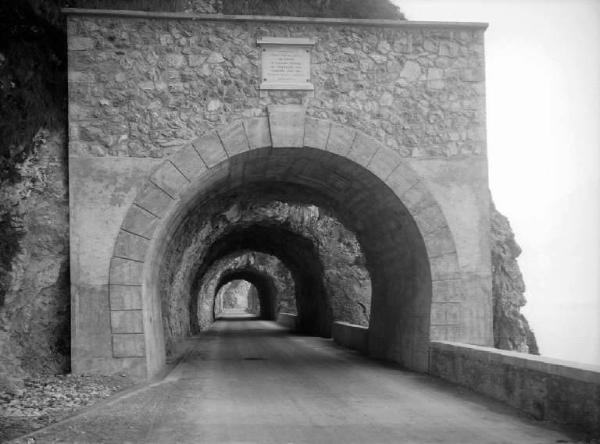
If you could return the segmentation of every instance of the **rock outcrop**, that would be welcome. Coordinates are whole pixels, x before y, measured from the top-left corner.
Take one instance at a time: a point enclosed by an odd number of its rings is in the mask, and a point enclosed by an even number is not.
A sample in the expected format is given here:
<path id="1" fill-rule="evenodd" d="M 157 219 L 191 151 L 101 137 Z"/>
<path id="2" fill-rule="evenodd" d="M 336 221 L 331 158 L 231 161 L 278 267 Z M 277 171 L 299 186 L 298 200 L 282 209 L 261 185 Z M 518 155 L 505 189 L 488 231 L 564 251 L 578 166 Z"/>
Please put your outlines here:
<path id="1" fill-rule="evenodd" d="M 62 373 L 69 369 L 70 337 L 70 307 L 68 253 L 69 249 L 68 192 L 64 134 L 41 131 L 36 137 L 33 151 L 18 168 L 20 179 L 11 184 L 4 182 L 0 192 L 0 208 L 2 219 L 9 224 L 0 234 L 6 240 L 14 242 L 14 254 L 10 261 L 10 268 L 3 273 L 4 300 L 0 307 L 0 389 L 13 390 L 25 374 Z"/>
<path id="2" fill-rule="evenodd" d="M 493 316 L 494 332 L 494 344 L 497 348 L 535 354 L 539 354 L 537 342 L 526 318 L 520 313 L 520 309 L 527 303 L 524 296 L 525 286 L 517 260 L 522 251 L 516 241 L 508 219 L 496 210 L 492 203 L 491 214 L 492 276 L 492 286 L 494 310 Z"/>

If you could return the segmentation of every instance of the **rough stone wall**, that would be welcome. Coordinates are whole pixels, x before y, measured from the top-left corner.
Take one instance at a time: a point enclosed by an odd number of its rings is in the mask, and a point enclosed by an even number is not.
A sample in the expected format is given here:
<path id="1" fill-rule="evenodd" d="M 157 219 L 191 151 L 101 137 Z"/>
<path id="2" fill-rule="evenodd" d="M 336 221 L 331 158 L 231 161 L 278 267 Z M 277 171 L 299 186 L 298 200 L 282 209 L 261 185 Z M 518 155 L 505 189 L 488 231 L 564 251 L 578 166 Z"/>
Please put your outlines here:
<path id="1" fill-rule="evenodd" d="M 63 372 L 69 368 L 70 334 L 68 244 L 68 204 L 67 169 L 64 133 L 40 131 L 35 139 L 33 151 L 17 168 L 21 178 L 13 184 L 3 183 L 0 189 L 0 207 L 3 217 L 9 217 L 10 223 L 17 233 L 17 252 L 11 262 L 6 281 L 6 292 L 3 303 L 0 307 L 0 390 L 13 389 L 20 384 L 20 379 L 27 374 L 54 373 Z"/>
<path id="2" fill-rule="evenodd" d="M 214 14 L 223 12 L 223 0 L 186 0 L 186 6 L 185 11 L 187 12 L 201 14 Z"/>
<path id="3" fill-rule="evenodd" d="M 494 308 L 494 346 L 499 349 L 512 350 L 526 353 L 539 354 L 536 338 L 526 318 L 520 313 L 520 309 L 527 303 L 524 296 L 525 286 L 517 260 L 522 250 L 516 241 L 508 219 L 496 210 L 493 204 L 491 210 L 492 258 L 492 288 Z"/>
<path id="4" fill-rule="evenodd" d="M 372 136 L 406 156 L 442 156 L 483 155 L 485 151 L 483 30 L 325 26 L 232 21 L 227 23 L 79 17 L 69 19 L 70 104 L 70 154 L 81 156 L 99 156 L 166 157 L 204 131 L 241 117 L 264 115 L 266 105 L 273 103 L 305 103 L 309 115 L 349 125 Z M 262 36 L 309 36 L 317 40 L 312 55 L 312 80 L 316 92 L 259 92 L 257 88 L 260 81 L 260 53 L 255 40 Z"/>

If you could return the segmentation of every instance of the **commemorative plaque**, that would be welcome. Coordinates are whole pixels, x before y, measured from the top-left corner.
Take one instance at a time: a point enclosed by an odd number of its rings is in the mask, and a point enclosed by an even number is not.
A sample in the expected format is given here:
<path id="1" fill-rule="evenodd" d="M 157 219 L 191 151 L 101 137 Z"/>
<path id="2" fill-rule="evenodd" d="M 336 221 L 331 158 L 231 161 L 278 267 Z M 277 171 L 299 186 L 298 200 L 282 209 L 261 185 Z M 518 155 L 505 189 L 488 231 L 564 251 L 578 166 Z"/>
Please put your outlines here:
<path id="1" fill-rule="evenodd" d="M 314 46 L 314 41 L 307 38 L 286 38 L 265 37 L 258 39 L 257 43 L 261 50 L 261 66 L 262 80 L 260 86 L 260 90 L 315 90 L 310 80 L 310 60 L 312 47 Z"/>

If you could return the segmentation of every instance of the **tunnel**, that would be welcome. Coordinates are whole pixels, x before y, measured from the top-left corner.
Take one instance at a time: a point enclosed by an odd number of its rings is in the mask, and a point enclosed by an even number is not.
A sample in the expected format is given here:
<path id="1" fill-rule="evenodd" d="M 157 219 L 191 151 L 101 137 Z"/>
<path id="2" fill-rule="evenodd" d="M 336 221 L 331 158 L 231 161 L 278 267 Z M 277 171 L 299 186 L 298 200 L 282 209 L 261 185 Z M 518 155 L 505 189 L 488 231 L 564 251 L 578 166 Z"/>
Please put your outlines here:
<path id="1" fill-rule="evenodd" d="M 109 278 L 111 297 L 140 296 L 144 305 L 128 312 L 110 312 L 116 322 L 112 332 L 113 357 L 128 365 L 138 365 L 143 357 L 147 374 L 154 374 L 163 366 L 168 353 L 178 341 L 197 333 L 195 316 L 207 312 L 199 307 L 197 295 L 214 263 L 243 250 L 275 256 L 289 269 L 294 285 L 294 304 L 301 332 L 327 338 L 338 323 L 360 326 L 366 330 L 366 352 L 372 357 L 394 361 L 407 368 L 423 372 L 428 369 L 429 340 L 479 340 L 487 334 L 483 300 L 470 312 L 464 305 L 465 297 L 472 301 L 480 291 L 476 275 L 468 286 L 474 291 L 466 294 L 454 239 L 442 209 L 429 188 L 429 181 L 398 154 L 356 129 L 305 116 L 300 106 L 269 106 L 269 116 L 238 121 L 195 140 L 158 165 L 142 185 L 124 219 L 114 249 Z M 214 315 L 212 293 L 208 300 L 208 323 Z"/>
<path id="2" fill-rule="evenodd" d="M 235 250 L 248 250 L 262 252 L 278 257 L 287 267 L 293 276 L 296 292 L 296 304 L 299 317 L 298 324 L 301 331 L 326 337 L 330 336 L 331 322 L 331 309 L 325 292 L 323 280 L 323 268 L 314 246 L 311 241 L 299 235 L 275 225 L 254 225 L 232 230 L 213 244 L 207 255 L 207 260 L 211 261 L 212 257 L 221 257 Z M 268 282 L 263 276 L 262 281 L 256 282 L 263 288 L 267 288 Z M 265 313 L 267 319 L 273 319 L 273 309 Z M 249 277 L 257 281 L 254 275 Z"/>
<path id="3" fill-rule="evenodd" d="M 389 187 L 365 168 L 343 156 L 310 148 L 294 149 L 281 148 L 277 149 L 260 149 L 236 155 L 208 171 L 200 182 L 191 185 L 157 238 L 147 288 L 154 292 L 154 300 L 160 304 L 166 342 L 192 334 L 196 308 L 192 297 L 209 265 L 225 256 L 241 250 L 257 251 L 276 256 L 289 268 L 294 279 L 299 328 L 307 334 L 330 336 L 333 319 L 331 301 L 327 294 L 323 267 L 313 239 L 299 233 L 288 221 L 269 218 L 262 220 L 245 220 L 238 207 L 246 202 L 299 204 L 327 210 L 345 227 L 355 235 L 363 254 L 364 266 L 368 273 L 372 295 L 368 308 L 370 352 L 375 356 L 391 357 L 409 366 L 422 366 L 426 358 L 432 285 L 428 257 L 421 234 L 408 210 Z"/>

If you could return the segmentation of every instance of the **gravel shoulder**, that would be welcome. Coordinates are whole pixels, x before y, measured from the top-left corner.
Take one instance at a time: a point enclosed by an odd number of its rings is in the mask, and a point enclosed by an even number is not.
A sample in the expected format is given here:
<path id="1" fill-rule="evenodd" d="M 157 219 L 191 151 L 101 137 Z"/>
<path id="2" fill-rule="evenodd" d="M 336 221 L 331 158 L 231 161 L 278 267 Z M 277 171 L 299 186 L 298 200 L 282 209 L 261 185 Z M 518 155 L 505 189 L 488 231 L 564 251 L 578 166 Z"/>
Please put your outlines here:
<path id="1" fill-rule="evenodd" d="M 78 413 L 79 411 L 128 388 L 134 385 L 134 381 L 127 376 L 117 375 L 106 376 L 92 375 L 73 375 L 69 374 L 29 378 L 24 381 L 24 387 L 14 393 L 0 392 L 0 443 L 5 442 L 49 425 Z"/>

